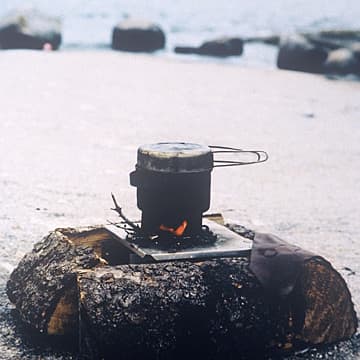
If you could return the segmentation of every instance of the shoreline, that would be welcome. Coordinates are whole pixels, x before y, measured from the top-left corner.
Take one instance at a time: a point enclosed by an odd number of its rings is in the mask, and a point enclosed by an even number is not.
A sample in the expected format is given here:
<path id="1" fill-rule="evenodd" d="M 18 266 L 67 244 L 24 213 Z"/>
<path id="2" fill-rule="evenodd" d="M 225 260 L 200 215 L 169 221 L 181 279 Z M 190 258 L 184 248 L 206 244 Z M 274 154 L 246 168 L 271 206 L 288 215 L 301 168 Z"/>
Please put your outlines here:
<path id="1" fill-rule="evenodd" d="M 102 43 L 104 44 L 66 45 L 53 52 L 60 53 L 104 53 L 113 52 L 122 55 L 146 56 L 150 57 L 167 59 L 172 60 L 178 60 L 181 62 L 197 63 L 204 64 L 208 63 L 213 64 L 219 64 L 241 66 L 248 68 L 276 69 L 276 55 L 278 51 L 277 47 L 272 45 L 255 43 L 246 45 L 247 47 L 241 56 L 233 56 L 225 57 L 189 55 L 176 54 L 171 48 L 162 50 L 159 50 L 152 53 L 134 53 L 122 51 L 117 51 L 112 49 L 110 44 Z M 1 52 L 23 52 L 40 51 L 38 50 L 17 49 L 15 50 L 1 50 Z"/>
<path id="2" fill-rule="evenodd" d="M 52 51 L 51 54 L 65 54 L 78 54 L 76 55 L 87 54 L 111 54 L 115 56 L 135 57 L 150 59 L 155 59 L 184 64 L 200 64 L 201 66 L 212 65 L 216 65 L 234 67 L 240 69 L 259 71 L 270 71 L 290 73 L 321 77 L 330 80 L 349 82 L 356 82 L 360 81 L 360 76 L 353 74 L 344 75 L 328 74 L 314 74 L 306 72 L 290 70 L 286 70 L 277 68 L 275 63 L 276 59 L 274 55 L 274 63 L 255 61 L 251 58 L 246 57 L 246 52 L 241 56 L 232 56 L 225 58 L 219 58 L 211 56 L 187 55 L 176 54 L 170 51 L 165 51 L 161 50 L 153 53 L 134 53 L 122 51 L 115 51 L 108 46 L 98 47 L 89 46 L 82 48 L 62 48 L 56 51 Z M 2 53 L 6 56 L 13 56 L 10 54 L 20 54 L 25 55 L 38 54 L 44 51 L 24 49 L 17 49 L 13 50 L 0 50 L 0 61 Z M 251 44 L 252 47 L 266 47 L 271 48 L 275 55 L 278 51 L 274 46 L 265 44 Z M 44 52 L 48 54 L 49 52 Z"/>

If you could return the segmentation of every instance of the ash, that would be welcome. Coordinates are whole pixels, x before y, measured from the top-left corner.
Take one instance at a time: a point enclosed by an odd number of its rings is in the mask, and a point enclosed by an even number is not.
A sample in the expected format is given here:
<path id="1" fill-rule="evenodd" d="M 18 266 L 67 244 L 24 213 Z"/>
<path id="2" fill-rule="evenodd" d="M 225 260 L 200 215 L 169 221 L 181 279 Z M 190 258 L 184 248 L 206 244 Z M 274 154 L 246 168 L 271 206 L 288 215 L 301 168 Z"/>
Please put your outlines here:
<path id="1" fill-rule="evenodd" d="M 217 239 L 217 235 L 212 232 L 207 226 L 202 226 L 201 233 L 189 236 L 176 236 L 169 233 L 163 232 L 159 234 L 151 236 L 143 234 L 139 232 L 135 232 L 128 235 L 126 240 L 139 246 L 140 247 L 149 247 L 170 252 L 174 252 L 200 246 L 206 246 L 213 245 Z"/>

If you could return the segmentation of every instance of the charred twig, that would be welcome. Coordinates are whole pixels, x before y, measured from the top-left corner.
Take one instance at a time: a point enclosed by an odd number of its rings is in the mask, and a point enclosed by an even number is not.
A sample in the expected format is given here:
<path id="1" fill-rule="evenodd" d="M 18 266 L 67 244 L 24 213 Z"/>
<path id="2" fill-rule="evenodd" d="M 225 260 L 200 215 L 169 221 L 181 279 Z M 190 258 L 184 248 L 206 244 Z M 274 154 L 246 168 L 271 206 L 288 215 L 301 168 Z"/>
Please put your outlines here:
<path id="1" fill-rule="evenodd" d="M 131 227 L 126 223 L 124 221 L 120 222 L 113 222 L 109 220 L 107 220 L 107 224 L 110 225 L 112 225 L 123 230 L 129 235 L 134 235 L 138 234 L 138 230 L 134 229 Z"/>
<path id="2" fill-rule="evenodd" d="M 114 204 L 115 207 L 110 209 L 112 210 L 116 212 L 117 212 L 121 219 L 134 230 L 137 232 L 140 232 L 140 227 L 130 220 L 123 214 L 122 209 L 118 204 L 113 193 L 111 193 L 111 194 Z"/>

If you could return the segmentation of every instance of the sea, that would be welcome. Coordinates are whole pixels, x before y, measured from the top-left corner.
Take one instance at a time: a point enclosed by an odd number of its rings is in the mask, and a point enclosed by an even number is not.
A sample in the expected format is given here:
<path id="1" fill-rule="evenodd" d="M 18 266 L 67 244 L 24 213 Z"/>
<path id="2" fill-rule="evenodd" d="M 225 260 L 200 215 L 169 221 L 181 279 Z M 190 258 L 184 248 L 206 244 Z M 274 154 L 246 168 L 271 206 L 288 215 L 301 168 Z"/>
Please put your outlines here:
<path id="1" fill-rule="evenodd" d="M 360 9 L 360 0 L 245 0 L 230 1 L 208 0 L 62 0 L 35 0 L 31 1 L 17 0 L 0 0 L 0 16 L 5 15 L 14 9 L 34 7 L 48 14 L 59 16 L 62 20 L 63 28 L 62 51 L 79 50 L 110 49 L 110 42 L 112 29 L 115 24 L 125 18 L 130 17 L 139 18 L 153 21 L 159 24 L 165 32 L 167 37 L 166 49 L 155 54 L 155 56 L 175 57 L 199 61 L 216 61 L 230 63 L 240 63 L 251 66 L 275 66 L 274 59 L 276 52 L 276 47 L 256 44 L 246 46 L 244 56 L 225 59 L 206 59 L 196 56 L 174 55 L 173 48 L 177 45 L 200 45 L 203 41 L 222 36 L 250 36 L 324 30 L 333 29 L 359 29 Z"/>

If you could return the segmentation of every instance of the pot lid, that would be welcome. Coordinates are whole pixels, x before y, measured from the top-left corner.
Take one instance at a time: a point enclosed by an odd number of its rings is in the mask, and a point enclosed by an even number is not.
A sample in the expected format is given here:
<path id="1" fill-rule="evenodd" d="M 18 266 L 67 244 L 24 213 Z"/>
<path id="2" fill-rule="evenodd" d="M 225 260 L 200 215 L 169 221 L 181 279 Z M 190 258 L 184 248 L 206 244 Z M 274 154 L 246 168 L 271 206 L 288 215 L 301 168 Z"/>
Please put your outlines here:
<path id="1" fill-rule="evenodd" d="M 213 167 L 213 154 L 210 147 L 204 145 L 181 142 L 166 142 L 162 143 L 159 143 L 143 145 L 139 147 L 137 157 L 137 168 L 151 171 L 169 173 L 183 173 L 196 172 L 211 171 Z"/>

